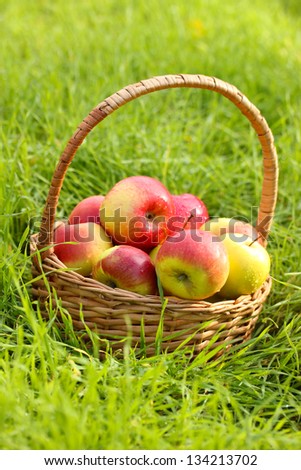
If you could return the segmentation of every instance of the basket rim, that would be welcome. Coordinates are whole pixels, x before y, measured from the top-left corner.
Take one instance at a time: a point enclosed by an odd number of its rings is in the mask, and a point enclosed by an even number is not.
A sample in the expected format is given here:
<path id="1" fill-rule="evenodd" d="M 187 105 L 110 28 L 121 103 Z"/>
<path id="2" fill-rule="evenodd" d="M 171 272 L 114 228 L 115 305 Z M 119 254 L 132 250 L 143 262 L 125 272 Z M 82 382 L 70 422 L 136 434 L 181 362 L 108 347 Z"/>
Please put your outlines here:
<path id="1" fill-rule="evenodd" d="M 151 308 L 155 306 L 162 306 L 162 301 L 159 295 L 144 295 L 118 288 L 113 288 L 102 283 L 88 276 L 84 276 L 69 268 L 60 260 L 54 252 L 48 253 L 47 257 L 41 258 L 38 246 L 38 233 L 30 235 L 30 250 L 34 265 L 37 270 L 45 275 L 45 273 L 56 274 L 65 279 L 67 283 L 72 282 L 78 289 L 93 292 L 100 294 L 110 301 L 118 303 L 126 303 L 136 305 L 147 305 Z M 209 299 L 197 300 L 182 299 L 175 296 L 163 296 L 169 300 L 165 310 L 172 310 L 182 312 L 205 312 L 216 313 L 217 311 L 228 314 L 234 306 L 237 310 L 241 306 L 251 305 L 253 303 L 257 305 L 263 303 L 266 299 L 271 289 L 272 279 L 269 275 L 260 288 L 252 294 L 242 295 L 235 299 L 222 299 L 218 300 L 218 296 L 214 296 L 215 300 L 210 301 Z"/>

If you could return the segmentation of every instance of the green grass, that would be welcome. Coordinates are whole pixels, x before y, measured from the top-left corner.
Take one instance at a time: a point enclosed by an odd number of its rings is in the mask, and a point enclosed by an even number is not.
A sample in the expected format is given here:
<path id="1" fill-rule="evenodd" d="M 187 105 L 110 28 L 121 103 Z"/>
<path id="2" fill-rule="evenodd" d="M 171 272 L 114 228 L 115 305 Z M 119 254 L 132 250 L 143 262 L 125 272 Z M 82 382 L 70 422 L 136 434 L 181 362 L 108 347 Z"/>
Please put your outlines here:
<path id="1" fill-rule="evenodd" d="M 173 0 L 160 1 L 106 0 L 34 2 L 0 0 L 1 73 L 0 242 L 0 447 L 8 449 L 301 449 L 301 391 L 300 368 L 301 338 L 301 253 L 300 198 L 301 20 L 300 2 L 284 0 L 259 1 Z M 139 359 L 127 348 L 124 361 L 109 354 L 101 361 L 97 354 L 97 341 L 90 350 L 76 337 L 66 319 L 67 341 L 51 322 L 43 320 L 27 289 L 30 276 L 30 260 L 27 249 L 28 229 L 36 232 L 54 167 L 65 144 L 83 118 L 97 103 L 124 86 L 148 77 L 167 73 L 198 73 L 216 76 L 237 86 L 259 107 L 272 128 L 279 156 L 280 172 L 278 205 L 268 247 L 272 261 L 273 291 L 264 307 L 252 339 L 220 359 L 208 361 L 209 353 L 205 351 L 193 360 L 182 352 Z M 159 178 L 174 192 L 192 191 L 204 199 L 212 215 L 252 217 L 259 202 L 261 187 L 261 155 L 256 136 L 237 110 L 222 97 L 206 91 L 175 89 L 146 96 L 127 105 L 102 123 L 79 150 L 68 172 L 59 202 L 58 217 L 65 217 L 77 201 L 88 195 L 107 191 L 117 180 L 132 174 L 147 174 Z"/>

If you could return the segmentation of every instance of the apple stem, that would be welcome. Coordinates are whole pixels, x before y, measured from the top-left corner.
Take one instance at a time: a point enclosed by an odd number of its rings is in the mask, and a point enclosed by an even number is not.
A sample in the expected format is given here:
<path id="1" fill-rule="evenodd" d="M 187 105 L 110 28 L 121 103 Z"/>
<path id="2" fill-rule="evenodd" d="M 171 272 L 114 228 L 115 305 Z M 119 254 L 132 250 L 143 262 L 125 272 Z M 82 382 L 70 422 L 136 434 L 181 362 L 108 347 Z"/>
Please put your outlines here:
<path id="1" fill-rule="evenodd" d="M 191 211 L 190 214 L 187 219 L 184 225 L 183 224 L 183 228 L 184 230 L 189 221 L 193 218 L 194 215 Z"/>
<path id="2" fill-rule="evenodd" d="M 257 237 L 253 240 L 252 241 L 249 245 L 250 246 L 252 246 L 254 243 L 262 238 L 262 234 L 259 234 L 258 237 Z"/>

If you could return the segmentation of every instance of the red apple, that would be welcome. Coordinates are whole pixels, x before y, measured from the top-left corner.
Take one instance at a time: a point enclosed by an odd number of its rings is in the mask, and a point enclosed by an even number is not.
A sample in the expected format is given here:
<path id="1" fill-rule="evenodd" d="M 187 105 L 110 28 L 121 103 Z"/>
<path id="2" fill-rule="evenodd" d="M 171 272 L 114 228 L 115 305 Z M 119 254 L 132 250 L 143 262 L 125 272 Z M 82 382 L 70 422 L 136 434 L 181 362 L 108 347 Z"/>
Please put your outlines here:
<path id="1" fill-rule="evenodd" d="M 174 213 L 174 204 L 171 195 L 163 184 L 156 179 L 146 176 L 132 176 L 119 181 L 106 195 L 101 207 L 100 214 L 100 221 L 106 232 L 112 237 L 116 244 L 125 244 L 146 250 L 149 250 L 160 243 L 168 234 L 168 229 L 167 224 L 168 220 Z"/>
<path id="2" fill-rule="evenodd" d="M 54 233 L 54 251 L 57 256 L 67 267 L 72 269 L 85 276 L 90 274 L 93 266 L 98 260 L 102 252 L 111 247 L 112 247 L 112 241 L 101 226 L 92 222 L 88 223 L 69 225 L 64 223 L 58 226 Z"/>
<path id="3" fill-rule="evenodd" d="M 123 289 L 138 293 L 143 295 L 156 294 L 157 290 L 157 280 L 154 266 L 148 254 L 138 248 L 127 245 L 120 245 L 110 248 L 103 252 L 99 260 L 93 269 L 92 274 L 93 278 L 109 286 Z"/>
<path id="4" fill-rule="evenodd" d="M 219 291 L 226 282 L 229 272 L 229 262 L 226 250 L 221 240 L 210 232 L 198 230 L 183 230 L 175 235 L 168 237 L 162 244 L 155 258 L 155 265 L 156 271 L 165 292 L 171 295 L 186 299 L 200 300 L 210 297 Z"/>
<path id="5" fill-rule="evenodd" d="M 175 207 L 174 217 L 171 218 L 169 222 L 169 227 L 172 232 L 176 232 L 184 228 L 187 229 L 199 229 L 209 218 L 208 211 L 203 201 L 196 196 L 189 193 L 178 195 L 172 195 Z"/>
<path id="6" fill-rule="evenodd" d="M 100 219 L 99 215 L 100 207 L 105 197 L 101 195 L 95 195 L 86 198 L 81 201 L 75 206 L 70 215 L 68 220 L 69 224 L 77 224 L 81 223 L 90 222 L 100 224 Z"/>

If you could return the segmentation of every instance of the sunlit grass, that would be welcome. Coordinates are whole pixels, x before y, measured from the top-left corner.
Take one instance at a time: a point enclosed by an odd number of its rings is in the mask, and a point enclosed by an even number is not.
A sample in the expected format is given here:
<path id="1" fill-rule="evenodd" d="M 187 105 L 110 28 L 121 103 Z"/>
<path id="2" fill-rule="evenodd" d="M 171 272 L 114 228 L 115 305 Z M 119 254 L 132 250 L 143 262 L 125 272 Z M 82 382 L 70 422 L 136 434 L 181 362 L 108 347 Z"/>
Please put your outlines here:
<path id="1" fill-rule="evenodd" d="M 1 73 L 0 194 L 0 447 L 4 449 L 247 449 L 301 449 L 301 395 L 300 368 L 301 334 L 300 309 L 301 304 L 300 151 L 301 66 L 300 6 L 298 1 L 251 1 L 230 2 L 194 0 L 186 4 L 180 1 L 159 1 L 107 0 L 35 2 L 29 6 L 27 1 L 0 2 Z M 30 296 L 30 260 L 28 248 L 28 233 L 38 230 L 39 220 L 55 165 L 67 141 L 83 118 L 96 104 L 122 87 L 148 77 L 168 73 L 198 73 L 217 76 L 236 85 L 260 108 L 272 129 L 279 155 L 280 175 L 278 204 L 268 247 L 272 262 L 273 288 L 261 314 L 252 339 L 215 360 L 208 349 L 194 358 L 182 350 L 149 358 L 138 357 L 127 347 L 123 361 L 108 352 L 101 360 L 97 353 L 97 338 L 91 333 L 91 348 L 74 332 L 68 316 L 64 316 L 65 332 L 54 325 L 55 308 L 51 320 L 42 319 L 38 305 Z M 254 222 L 262 185 L 260 146 L 247 120 L 222 97 L 206 91 L 175 89 L 149 95 L 130 103 L 108 118 L 88 136 L 69 168 L 58 206 L 58 217 L 65 218 L 76 202 L 90 194 L 104 193 L 118 180 L 132 174 L 146 174 L 160 178 L 174 193 L 193 192 L 205 200 L 211 215 L 245 217 Z"/>

